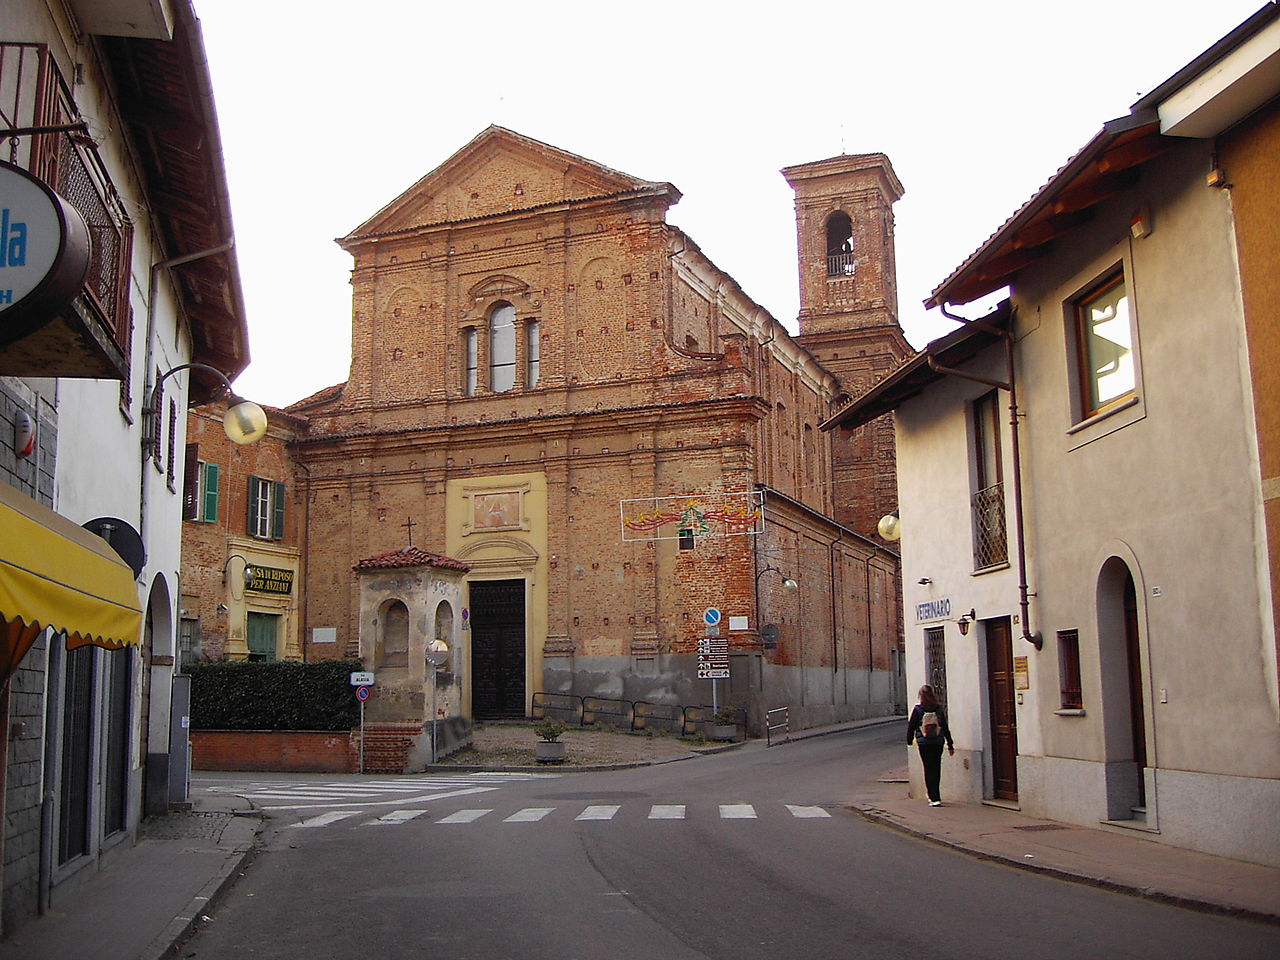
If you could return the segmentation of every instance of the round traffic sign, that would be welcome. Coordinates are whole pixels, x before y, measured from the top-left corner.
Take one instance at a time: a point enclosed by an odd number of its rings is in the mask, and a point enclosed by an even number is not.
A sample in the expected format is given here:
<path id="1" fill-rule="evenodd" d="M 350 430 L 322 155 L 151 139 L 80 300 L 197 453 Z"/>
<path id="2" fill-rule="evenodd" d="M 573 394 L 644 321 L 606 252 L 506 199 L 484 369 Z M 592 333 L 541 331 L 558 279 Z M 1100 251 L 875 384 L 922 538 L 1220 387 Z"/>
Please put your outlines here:
<path id="1" fill-rule="evenodd" d="M 706 624 L 713 626 L 719 624 L 722 618 L 721 611 L 717 608 L 707 608 L 704 612 L 704 620 Z"/>
<path id="2" fill-rule="evenodd" d="M 370 696 L 371 688 L 368 686 L 359 686 L 356 690 L 357 699 L 362 702 L 367 701 Z"/>

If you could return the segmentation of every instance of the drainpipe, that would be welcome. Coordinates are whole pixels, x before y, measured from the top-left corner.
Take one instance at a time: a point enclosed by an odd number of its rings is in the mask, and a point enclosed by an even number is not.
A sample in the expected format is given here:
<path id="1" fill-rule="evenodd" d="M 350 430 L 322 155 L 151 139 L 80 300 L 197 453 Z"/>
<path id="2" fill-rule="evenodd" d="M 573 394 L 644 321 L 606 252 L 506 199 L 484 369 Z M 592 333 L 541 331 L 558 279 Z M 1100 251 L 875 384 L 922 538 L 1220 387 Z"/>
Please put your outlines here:
<path id="1" fill-rule="evenodd" d="M 976 325 L 995 333 L 1004 341 L 1008 382 L 992 380 L 940 365 L 932 355 L 927 356 L 930 368 L 939 373 L 989 385 L 1009 392 L 1010 402 L 1011 449 L 1014 493 L 1015 539 L 1018 558 L 1019 600 L 1021 627 L 1021 638 L 1041 651 L 1043 644 L 1043 637 L 1030 631 L 1029 602 L 1030 596 L 1026 566 L 1025 534 L 1020 460 L 1019 423 L 1014 356 L 1013 331 L 999 329 L 983 324 L 981 320 L 969 320 L 949 313 L 945 303 L 940 305 L 940 312 L 948 319 L 971 326 Z"/>

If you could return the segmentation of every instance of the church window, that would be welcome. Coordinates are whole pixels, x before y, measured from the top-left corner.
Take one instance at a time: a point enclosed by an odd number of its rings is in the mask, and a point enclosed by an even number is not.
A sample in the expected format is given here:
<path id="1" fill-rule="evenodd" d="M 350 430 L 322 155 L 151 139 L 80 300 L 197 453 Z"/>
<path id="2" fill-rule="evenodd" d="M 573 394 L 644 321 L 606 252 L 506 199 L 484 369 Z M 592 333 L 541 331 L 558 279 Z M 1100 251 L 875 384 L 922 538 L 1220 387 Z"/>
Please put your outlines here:
<path id="1" fill-rule="evenodd" d="M 850 217 L 842 211 L 837 211 L 828 218 L 826 228 L 827 273 L 829 277 L 853 276 L 856 266 L 852 225 Z"/>
<path id="2" fill-rule="evenodd" d="M 526 348 L 526 387 L 533 388 L 538 382 L 540 370 L 540 325 L 538 320 L 532 320 L 527 322 L 525 326 Z"/>
<path id="3" fill-rule="evenodd" d="M 496 307 L 490 316 L 490 389 L 496 392 L 506 392 L 513 388 L 515 380 L 516 362 L 515 309 L 512 305 L 504 303 Z"/>
<path id="4" fill-rule="evenodd" d="M 476 328 L 471 327 L 466 329 L 464 333 L 466 370 L 465 375 L 464 392 L 466 396 L 474 396 L 477 388 L 478 350 L 478 334 Z"/>

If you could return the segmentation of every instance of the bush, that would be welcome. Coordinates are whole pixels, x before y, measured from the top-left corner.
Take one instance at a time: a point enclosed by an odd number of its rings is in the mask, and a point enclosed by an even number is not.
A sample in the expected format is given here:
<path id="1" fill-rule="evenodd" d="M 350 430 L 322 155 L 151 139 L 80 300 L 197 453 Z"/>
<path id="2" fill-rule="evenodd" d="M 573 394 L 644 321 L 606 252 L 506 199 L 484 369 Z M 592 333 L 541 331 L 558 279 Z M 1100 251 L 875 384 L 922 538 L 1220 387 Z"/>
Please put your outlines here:
<path id="1" fill-rule="evenodd" d="M 533 729 L 536 735 L 542 740 L 546 742 L 557 742 L 559 738 L 566 730 L 566 725 L 562 722 L 549 718 L 545 718 L 534 725 Z"/>
<path id="2" fill-rule="evenodd" d="M 349 673 L 365 669 L 360 660 L 327 660 L 310 663 L 283 661 L 250 662 L 226 661 L 194 664 L 184 670 L 191 678 L 191 725 L 195 730 L 348 730 L 359 725 L 359 704 L 349 680 Z"/>

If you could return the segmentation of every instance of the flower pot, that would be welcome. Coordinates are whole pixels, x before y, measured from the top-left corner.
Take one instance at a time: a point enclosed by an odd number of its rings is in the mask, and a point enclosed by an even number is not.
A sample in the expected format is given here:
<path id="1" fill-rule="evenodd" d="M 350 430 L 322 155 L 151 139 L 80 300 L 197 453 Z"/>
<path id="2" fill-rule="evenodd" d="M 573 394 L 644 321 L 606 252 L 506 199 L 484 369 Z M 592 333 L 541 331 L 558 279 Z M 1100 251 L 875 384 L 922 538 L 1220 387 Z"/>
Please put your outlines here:
<path id="1" fill-rule="evenodd" d="M 721 724 L 713 723 L 709 725 L 710 727 L 710 739 L 718 741 L 732 741 L 736 739 L 737 733 L 737 728 L 736 724 Z"/>
<path id="2" fill-rule="evenodd" d="M 535 745 L 535 757 L 538 763 L 560 763 L 565 760 L 566 752 L 566 744 L 561 741 L 538 741 Z"/>

